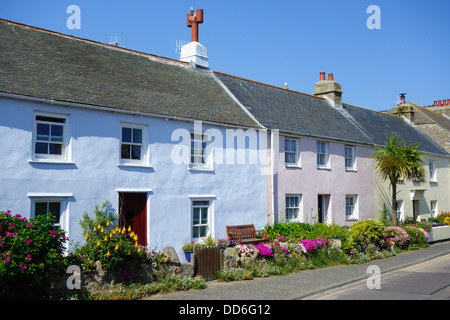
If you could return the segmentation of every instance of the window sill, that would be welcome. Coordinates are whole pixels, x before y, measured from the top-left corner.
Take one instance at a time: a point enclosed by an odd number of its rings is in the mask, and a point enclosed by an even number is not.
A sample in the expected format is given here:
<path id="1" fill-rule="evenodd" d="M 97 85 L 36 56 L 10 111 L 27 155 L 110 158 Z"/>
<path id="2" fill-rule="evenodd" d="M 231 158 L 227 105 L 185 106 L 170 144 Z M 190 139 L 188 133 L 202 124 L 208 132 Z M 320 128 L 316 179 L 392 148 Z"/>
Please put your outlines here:
<path id="1" fill-rule="evenodd" d="M 43 159 L 41 160 L 28 160 L 28 163 L 33 164 L 54 164 L 71 165 L 75 165 L 75 163 L 70 161 L 60 160 L 47 159 Z"/>
<path id="2" fill-rule="evenodd" d="M 357 172 L 357 170 L 355 169 L 345 169 L 346 172 Z"/>
<path id="3" fill-rule="evenodd" d="M 136 164 L 132 163 L 121 163 L 117 164 L 117 167 L 132 168 L 139 168 L 152 169 L 154 168 L 150 165 L 143 164 L 137 163 Z"/>
<path id="4" fill-rule="evenodd" d="M 286 164 L 285 167 L 289 169 L 301 169 L 302 167 L 300 165 L 290 164 Z"/>
<path id="5" fill-rule="evenodd" d="M 355 217 L 353 217 L 349 216 L 351 217 L 346 217 L 346 221 L 358 221 L 359 219 Z"/>
<path id="6" fill-rule="evenodd" d="M 331 171 L 331 168 L 327 167 L 317 167 L 317 170 Z"/>
<path id="7" fill-rule="evenodd" d="M 208 167 L 190 167 L 189 166 L 188 171 L 201 172 L 214 172 L 214 169 L 212 169 Z"/>

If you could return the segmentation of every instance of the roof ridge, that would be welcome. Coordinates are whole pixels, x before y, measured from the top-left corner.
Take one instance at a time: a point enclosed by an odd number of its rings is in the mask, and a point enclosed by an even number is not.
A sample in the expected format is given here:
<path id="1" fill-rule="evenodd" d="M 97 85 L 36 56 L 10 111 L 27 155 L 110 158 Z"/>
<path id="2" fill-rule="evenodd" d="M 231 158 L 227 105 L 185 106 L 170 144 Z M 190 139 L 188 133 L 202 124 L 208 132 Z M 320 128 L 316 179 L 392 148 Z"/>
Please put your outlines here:
<path id="1" fill-rule="evenodd" d="M 222 75 L 231 77 L 242 80 L 247 81 L 258 84 L 266 86 L 285 91 L 308 96 L 319 99 L 325 100 L 325 98 L 309 94 L 294 90 L 290 89 L 284 88 L 277 86 L 265 83 L 250 79 L 237 76 L 225 73 L 218 71 L 213 71 L 213 73 L 220 74 Z"/>
<path id="2" fill-rule="evenodd" d="M 29 25 L 5 19 L 0 18 L 0 23 L 2 23 L 22 28 L 53 35 L 69 39 L 83 42 L 95 45 L 103 46 L 103 47 L 115 50 L 122 51 L 159 59 L 166 60 L 169 62 L 175 63 L 187 66 L 189 65 L 189 63 L 182 61 L 157 55 L 144 52 L 140 51 L 108 44 L 98 41 L 79 37 L 63 33 Z"/>

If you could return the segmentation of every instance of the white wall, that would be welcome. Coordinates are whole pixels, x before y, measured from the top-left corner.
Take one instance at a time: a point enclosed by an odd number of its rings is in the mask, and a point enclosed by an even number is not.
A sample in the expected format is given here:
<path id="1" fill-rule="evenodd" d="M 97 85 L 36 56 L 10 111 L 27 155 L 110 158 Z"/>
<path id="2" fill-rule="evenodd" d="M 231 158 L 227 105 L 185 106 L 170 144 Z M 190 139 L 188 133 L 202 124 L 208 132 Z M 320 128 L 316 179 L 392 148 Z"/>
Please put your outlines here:
<path id="1" fill-rule="evenodd" d="M 187 164 L 175 165 L 171 159 L 172 148 L 180 142 L 170 140 L 172 133 L 177 129 L 193 130 L 193 123 L 110 112 L 68 107 L 6 98 L 0 98 L 0 149 L 2 153 L 0 160 L 0 210 L 8 210 L 30 218 L 32 207 L 32 200 L 36 193 L 53 194 L 64 194 L 66 202 L 65 228 L 71 241 L 84 243 L 79 222 L 84 211 L 92 212 L 95 205 L 109 200 L 118 211 L 118 191 L 123 190 L 148 191 L 148 236 L 149 248 L 160 250 L 167 246 L 174 246 L 182 258 L 181 246 L 191 240 L 191 195 L 213 195 L 214 218 L 213 235 L 217 238 L 225 237 L 225 225 L 252 223 L 261 228 L 266 224 L 265 176 L 261 174 L 261 164 L 215 164 L 212 171 L 192 171 Z M 33 143 L 32 138 L 34 111 L 42 111 L 68 115 L 70 162 L 62 164 L 32 162 Z M 150 162 L 148 167 L 130 167 L 118 166 L 120 159 L 120 122 L 127 122 L 147 126 Z M 225 128 L 218 128 L 225 138 Z M 209 128 L 204 124 L 203 129 Z"/>

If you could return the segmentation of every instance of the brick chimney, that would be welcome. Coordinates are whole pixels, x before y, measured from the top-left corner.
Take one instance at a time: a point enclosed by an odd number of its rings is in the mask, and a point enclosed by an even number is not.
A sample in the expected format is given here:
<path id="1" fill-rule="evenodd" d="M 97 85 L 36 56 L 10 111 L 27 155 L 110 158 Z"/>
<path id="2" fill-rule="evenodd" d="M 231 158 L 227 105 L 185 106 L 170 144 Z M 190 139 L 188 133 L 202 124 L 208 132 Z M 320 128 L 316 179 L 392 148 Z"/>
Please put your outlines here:
<path id="1" fill-rule="evenodd" d="M 341 89 L 341 85 L 334 80 L 334 76 L 331 72 L 328 76 L 328 80 L 325 80 L 325 72 L 320 72 L 320 80 L 315 85 L 314 95 L 318 96 L 323 97 L 329 98 L 335 106 L 342 106 L 342 95 L 343 91 Z"/>
<path id="2" fill-rule="evenodd" d="M 198 66 L 209 68 L 209 65 L 206 47 L 198 42 L 199 37 L 198 34 L 198 25 L 203 23 L 203 9 L 198 9 L 195 14 L 193 8 L 191 8 L 190 12 L 187 16 L 187 26 L 192 29 L 191 34 L 191 42 L 181 48 L 181 53 L 180 60 L 183 61 L 193 63 Z"/>

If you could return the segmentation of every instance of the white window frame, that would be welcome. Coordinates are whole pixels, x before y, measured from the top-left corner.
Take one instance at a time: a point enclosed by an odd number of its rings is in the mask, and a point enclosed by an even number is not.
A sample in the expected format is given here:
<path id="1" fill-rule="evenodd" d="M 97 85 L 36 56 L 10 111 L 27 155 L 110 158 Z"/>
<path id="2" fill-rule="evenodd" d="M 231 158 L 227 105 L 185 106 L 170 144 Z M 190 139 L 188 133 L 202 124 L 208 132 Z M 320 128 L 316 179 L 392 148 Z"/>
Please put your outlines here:
<path id="1" fill-rule="evenodd" d="M 190 131 L 189 150 L 189 170 L 200 170 L 213 171 L 213 166 L 212 151 L 208 147 L 209 139 L 209 135 L 204 132 L 194 131 Z M 201 154 L 193 154 L 193 150 L 194 151 L 199 149 L 195 147 L 195 143 L 201 143 L 202 145 L 201 150 Z M 192 161 L 194 157 L 202 157 L 205 161 L 200 163 L 201 162 Z M 192 144 L 194 140 L 194 149 Z M 197 138 L 200 136 L 201 140 Z"/>
<path id="2" fill-rule="evenodd" d="M 296 222 L 301 221 L 302 214 L 302 195 L 300 194 L 286 194 L 285 199 L 285 221 L 288 222 Z M 297 217 L 295 218 L 288 218 L 288 214 L 289 210 L 294 210 L 294 212 L 297 211 Z M 296 206 L 291 206 L 290 200 L 287 199 L 297 199 L 298 201 L 298 205 Z"/>
<path id="3" fill-rule="evenodd" d="M 197 243 L 201 243 L 203 237 L 207 237 L 208 235 L 215 236 L 214 231 L 214 201 L 215 196 L 211 195 L 203 196 L 194 195 L 190 195 L 190 223 L 191 237 L 192 241 Z M 203 224 L 194 225 L 194 208 L 207 208 L 207 222 Z M 205 226 L 207 229 L 206 235 L 200 236 L 194 235 L 194 226 Z M 197 204 L 196 206 L 195 202 L 208 202 L 208 205 L 202 204 L 203 205 Z"/>
<path id="4" fill-rule="evenodd" d="M 355 147 L 356 146 L 346 145 L 344 147 L 344 153 L 345 169 L 348 171 L 354 171 L 356 170 L 356 166 Z M 347 150 L 351 150 L 351 156 L 349 159 Z M 351 161 L 351 166 L 350 166 L 346 163 L 349 161 Z"/>
<path id="5" fill-rule="evenodd" d="M 284 144 L 285 162 L 285 166 L 288 167 L 300 167 L 300 152 L 299 147 L 300 149 L 300 143 L 299 139 L 291 137 L 285 137 L 284 139 L 285 143 Z M 295 152 L 291 151 L 292 150 L 287 151 L 286 146 L 286 141 L 288 140 L 292 142 L 293 140 L 295 144 Z M 294 162 L 288 162 L 287 159 L 287 154 L 294 154 Z"/>
<path id="6" fill-rule="evenodd" d="M 429 181 L 432 182 L 437 182 L 436 170 L 435 161 L 433 160 L 429 160 Z"/>
<path id="7" fill-rule="evenodd" d="M 358 196 L 353 194 L 349 194 L 351 195 L 346 195 L 345 200 L 345 210 L 346 220 L 358 220 L 358 215 L 359 217 L 358 210 Z M 353 204 L 349 204 L 347 200 L 349 199 L 352 199 Z M 351 213 L 352 214 L 348 214 L 348 210 L 350 207 Z"/>
<path id="8" fill-rule="evenodd" d="M 70 152 L 69 151 L 69 115 L 65 114 L 54 113 L 35 111 L 33 115 L 33 123 L 32 146 L 32 153 L 33 161 L 46 162 L 63 162 L 65 163 L 69 161 Z M 51 132 L 49 132 L 49 140 L 39 140 L 37 131 L 38 129 L 38 124 L 45 124 L 50 126 L 49 128 L 51 131 L 51 125 L 59 125 L 63 127 L 62 141 L 51 141 Z M 49 144 L 57 144 L 61 145 L 61 154 L 52 154 L 36 153 L 36 144 L 41 142 Z M 49 118 L 48 120 L 38 119 L 38 117 Z M 52 118 L 60 120 L 61 121 L 51 121 Z"/>
<path id="9" fill-rule="evenodd" d="M 316 144 L 317 163 L 317 168 L 321 169 L 325 168 L 329 168 L 329 153 L 328 148 L 329 150 L 328 142 L 322 141 L 317 141 Z M 319 162 L 319 155 L 323 155 L 325 162 L 324 164 L 320 163 Z M 325 151 L 323 152 L 319 152 L 319 145 L 321 145 L 322 143 L 325 148 Z"/>
<path id="10" fill-rule="evenodd" d="M 438 213 L 438 201 L 436 200 L 431 200 L 430 203 L 430 209 L 432 217 L 437 217 Z"/>
<path id="11" fill-rule="evenodd" d="M 131 123 L 121 122 L 120 127 L 119 158 L 119 165 L 126 165 L 149 166 L 149 152 L 147 136 L 147 126 L 145 125 Z M 142 131 L 142 139 L 141 143 L 129 142 L 123 142 L 123 128 L 137 129 Z M 122 145 L 125 144 L 135 146 L 140 146 L 141 159 L 130 159 L 122 158 Z M 131 148 L 130 150 L 130 156 L 131 154 Z"/>

